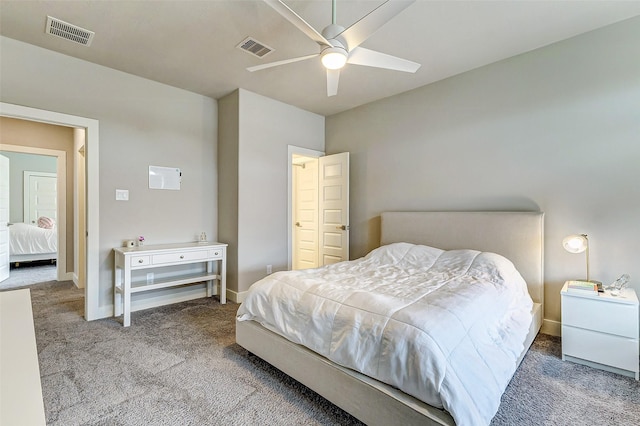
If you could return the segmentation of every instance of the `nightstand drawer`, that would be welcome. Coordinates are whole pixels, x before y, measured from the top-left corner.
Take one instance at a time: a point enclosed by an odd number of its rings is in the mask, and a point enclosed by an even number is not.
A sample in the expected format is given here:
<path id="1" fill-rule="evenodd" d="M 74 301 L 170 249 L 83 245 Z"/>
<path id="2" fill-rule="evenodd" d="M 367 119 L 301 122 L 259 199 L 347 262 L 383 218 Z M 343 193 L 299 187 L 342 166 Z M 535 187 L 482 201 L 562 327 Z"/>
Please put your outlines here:
<path id="1" fill-rule="evenodd" d="M 638 373 L 639 367 L 639 348 L 637 339 L 626 338 L 563 325 L 562 328 L 562 354 L 634 372 Z"/>
<path id="2" fill-rule="evenodd" d="M 200 250 L 198 251 L 189 251 L 172 253 L 153 255 L 152 258 L 152 263 L 155 265 L 168 263 L 185 262 L 202 260 L 208 258 L 208 250 Z"/>
<path id="3" fill-rule="evenodd" d="M 628 304 L 609 302 L 598 297 L 589 298 L 585 297 L 577 297 L 563 294 L 562 313 L 562 321 L 563 325 L 573 326 L 586 329 L 637 339 L 639 334 L 638 329 L 638 310 L 637 306 Z"/>

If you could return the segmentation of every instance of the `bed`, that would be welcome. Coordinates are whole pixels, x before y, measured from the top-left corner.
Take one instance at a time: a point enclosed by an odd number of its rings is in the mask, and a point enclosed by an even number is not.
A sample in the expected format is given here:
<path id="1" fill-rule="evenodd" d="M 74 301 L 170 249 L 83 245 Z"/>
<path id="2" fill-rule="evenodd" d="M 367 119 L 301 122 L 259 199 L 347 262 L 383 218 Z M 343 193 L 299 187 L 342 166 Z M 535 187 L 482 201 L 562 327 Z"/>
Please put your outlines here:
<path id="1" fill-rule="evenodd" d="M 47 260 L 57 260 L 57 233 L 55 227 L 50 229 L 44 228 L 34 225 L 23 223 L 14 223 L 8 227 L 9 231 L 10 255 L 10 262 L 18 264 L 24 262 Z"/>
<path id="2" fill-rule="evenodd" d="M 500 254 L 510 260 L 524 279 L 523 285 L 533 302 L 527 329 L 523 330 L 520 354 L 514 354 L 514 368 L 520 363 L 540 328 L 542 321 L 543 305 L 543 213 L 537 212 L 386 212 L 381 215 L 381 247 L 398 243 L 420 244 L 445 250 L 467 249 Z M 364 422 L 371 425 L 402 424 L 455 424 L 454 417 L 443 409 L 429 404 L 397 388 L 340 365 L 298 344 L 292 342 L 254 320 L 237 320 L 236 341 L 243 347 L 281 370 Z M 457 418 L 468 419 L 462 415 L 456 414 Z M 482 383 L 473 385 L 483 388 Z M 514 371 L 510 371 L 507 382 Z"/>

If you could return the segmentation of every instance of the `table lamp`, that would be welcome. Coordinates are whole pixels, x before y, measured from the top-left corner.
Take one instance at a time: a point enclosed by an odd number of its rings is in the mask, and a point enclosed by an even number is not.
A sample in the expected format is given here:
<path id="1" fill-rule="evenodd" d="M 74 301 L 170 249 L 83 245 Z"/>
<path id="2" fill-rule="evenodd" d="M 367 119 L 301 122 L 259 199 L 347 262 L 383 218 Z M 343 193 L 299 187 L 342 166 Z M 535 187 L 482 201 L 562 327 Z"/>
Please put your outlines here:
<path id="1" fill-rule="evenodd" d="M 579 253 L 586 252 L 586 282 L 600 283 L 597 281 L 591 281 L 589 271 L 589 242 L 586 234 L 575 234 L 567 236 L 563 239 L 562 243 L 565 250 L 571 253 Z"/>

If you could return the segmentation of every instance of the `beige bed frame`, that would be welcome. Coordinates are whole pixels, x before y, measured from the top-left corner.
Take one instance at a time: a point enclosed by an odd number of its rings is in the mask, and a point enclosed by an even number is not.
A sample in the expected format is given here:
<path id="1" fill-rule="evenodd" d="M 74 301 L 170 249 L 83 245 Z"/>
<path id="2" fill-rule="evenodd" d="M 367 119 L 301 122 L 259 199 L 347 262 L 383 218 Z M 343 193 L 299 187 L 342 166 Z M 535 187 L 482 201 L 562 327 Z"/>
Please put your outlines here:
<path id="1" fill-rule="evenodd" d="M 542 325 L 544 292 L 543 277 L 543 252 L 544 214 L 540 212 L 386 212 L 381 215 L 381 245 L 397 242 L 406 242 L 428 245 L 444 249 L 460 249 L 465 248 L 498 253 L 510 259 L 522 274 L 528 285 L 529 292 L 534 302 L 533 321 L 525 343 L 525 348 L 518 362 L 523 358 Z M 453 418 L 445 411 L 426 404 L 392 387 L 351 370 L 342 367 L 299 345 L 290 342 L 253 321 L 237 321 L 236 336 L 237 343 L 311 389 L 368 425 L 387 425 L 391 424 L 414 425 L 455 425 Z"/>

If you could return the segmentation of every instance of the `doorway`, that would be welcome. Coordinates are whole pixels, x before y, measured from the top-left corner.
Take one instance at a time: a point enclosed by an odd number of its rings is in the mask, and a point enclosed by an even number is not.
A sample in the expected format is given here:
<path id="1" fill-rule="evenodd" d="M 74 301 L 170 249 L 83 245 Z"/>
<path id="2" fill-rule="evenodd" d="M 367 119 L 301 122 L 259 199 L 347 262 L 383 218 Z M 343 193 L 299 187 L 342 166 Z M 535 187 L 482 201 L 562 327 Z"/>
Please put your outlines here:
<path id="1" fill-rule="evenodd" d="M 84 316 L 87 321 L 110 316 L 112 311 L 109 305 L 100 308 L 99 301 L 99 166 L 98 160 L 99 144 L 99 124 L 97 120 L 5 103 L 0 103 L 0 116 L 30 121 L 34 121 L 69 127 L 82 130 L 84 141 L 83 155 L 85 175 L 85 195 L 84 199 L 86 207 L 85 215 L 86 219 L 84 235 L 80 236 L 85 238 L 85 252 L 84 261 L 86 282 L 85 289 L 85 305 Z"/>
<path id="2" fill-rule="evenodd" d="M 21 164 L 27 164 L 36 158 L 51 158 L 55 163 L 55 173 L 50 173 L 51 178 L 55 174 L 54 183 L 56 190 L 55 200 L 49 201 L 56 206 L 45 214 L 55 220 L 56 228 L 55 236 L 56 262 L 55 280 L 62 281 L 71 279 L 72 274 L 66 272 L 66 258 L 67 241 L 66 237 L 67 225 L 66 220 L 57 220 L 66 217 L 66 203 L 67 197 L 66 186 L 67 172 L 65 151 L 53 149 L 40 148 L 2 143 L 0 149 L 8 155 L 12 154 L 13 161 L 9 161 L 9 169 L 12 169 L 11 163 Z M 28 190 L 24 178 L 29 179 L 29 174 L 20 172 L 21 178 L 10 178 L 9 183 L 18 181 L 18 185 L 12 183 L 13 188 L 23 188 L 23 197 L 18 196 L 19 203 L 14 202 L 9 204 L 22 207 L 22 211 L 18 211 L 11 214 L 13 222 L 32 223 L 28 212 L 30 205 L 24 197 Z M 50 254 L 27 253 L 18 257 L 14 256 L 14 261 L 21 262 L 50 259 Z M 34 242 L 43 251 L 47 251 L 48 244 Z M 21 193 L 18 189 L 10 191 L 10 193 Z M 42 175 L 47 173 L 37 172 Z"/>
<path id="3" fill-rule="evenodd" d="M 288 239 L 288 269 L 304 269 L 318 267 L 349 259 L 349 153 L 341 153 L 327 156 L 320 152 L 289 145 L 288 168 L 289 172 Z"/>

